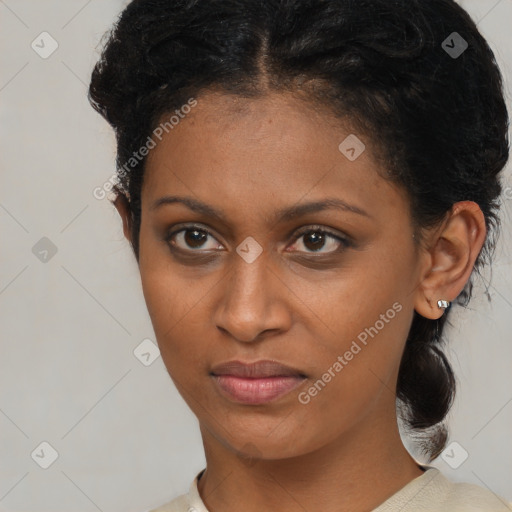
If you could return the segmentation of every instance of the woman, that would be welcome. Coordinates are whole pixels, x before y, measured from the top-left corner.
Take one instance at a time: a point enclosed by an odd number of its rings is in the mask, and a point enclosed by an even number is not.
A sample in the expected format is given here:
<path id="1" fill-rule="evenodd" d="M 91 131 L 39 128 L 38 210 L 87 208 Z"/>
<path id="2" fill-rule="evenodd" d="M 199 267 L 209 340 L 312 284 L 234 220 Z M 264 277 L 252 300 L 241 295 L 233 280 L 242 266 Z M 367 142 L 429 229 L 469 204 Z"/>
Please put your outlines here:
<path id="1" fill-rule="evenodd" d="M 442 350 L 442 333 L 452 302 L 465 306 L 471 297 L 472 275 L 490 255 L 499 223 L 500 172 L 508 159 L 507 118 L 501 75 L 489 47 L 466 12 L 453 1 L 235 0 L 134 0 L 124 10 L 92 75 L 90 101 L 115 129 L 118 145 L 115 203 L 139 266 L 144 295 L 164 363 L 179 392 L 198 418 L 208 466 L 193 480 L 189 491 L 156 511 L 261 511 L 510 510 L 503 498 L 480 486 L 452 483 L 434 467 L 417 463 L 402 444 L 397 418 L 432 462 L 448 443 L 445 419 L 455 395 L 455 377 Z"/>

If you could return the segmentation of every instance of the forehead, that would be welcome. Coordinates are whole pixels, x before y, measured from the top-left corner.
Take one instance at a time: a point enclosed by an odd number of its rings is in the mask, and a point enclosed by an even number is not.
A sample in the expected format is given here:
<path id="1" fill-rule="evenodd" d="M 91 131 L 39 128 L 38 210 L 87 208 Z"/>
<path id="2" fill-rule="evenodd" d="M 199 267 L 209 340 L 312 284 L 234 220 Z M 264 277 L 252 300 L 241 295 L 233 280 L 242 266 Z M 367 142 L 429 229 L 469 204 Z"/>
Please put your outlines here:
<path id="1" fill-rule="evenodd" d="M 290 94 L 275 94 L 255 99 L 216 93 L 197 97 L 197 106 L 166 134 L 149 155 L 147 160 L 142 198 L 143 208 L 147 208 L 162 195 L 185 194 L 236 213 L 242 207 L 247 214 L 249 205 L 254 205 L 251 213 L 269 218 L 276 209 L 285 205 L 321 199 L 327 194 L 355 204 L 366 204 L 365 209 L 382 210 L 385 204 L 401 195 L 399 190 L 380 176 L 371 140 L 354 130 L 348 120 L 337 119 L 322 107 L 318 107 Z M 355 159 L 348 159 L 344 143 L 347 139 L 360 155 Z"/>

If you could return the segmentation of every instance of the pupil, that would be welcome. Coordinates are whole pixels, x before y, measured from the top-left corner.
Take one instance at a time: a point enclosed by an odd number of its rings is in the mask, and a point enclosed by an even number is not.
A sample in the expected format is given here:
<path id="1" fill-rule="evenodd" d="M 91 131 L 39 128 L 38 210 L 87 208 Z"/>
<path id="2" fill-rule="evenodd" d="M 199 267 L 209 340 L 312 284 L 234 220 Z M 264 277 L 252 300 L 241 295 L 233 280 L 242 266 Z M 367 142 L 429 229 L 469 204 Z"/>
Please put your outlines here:
<path id="1" fill-rule="evenodd" d="M 325 240 L 325 236 L 324 234 L 315 232 L 310 234 L 306 237 L 306 240 L 313 240 L 312 247 L 309 247 L 307 242 L 305 242 L 305 246 L 309 249 L 316 250 L 321 249 L 323 245 Z"/>
<path id="2" fill-rule="evenodd" d="M 192 247 L 199 247 L 204 243 L 205 233 L 202 232 L 197 230 L 187 230 L 185 233 L 185 240 L 188 245 Z M 194 233 L 194 236 L 190 237 L 190 233 Z"/>

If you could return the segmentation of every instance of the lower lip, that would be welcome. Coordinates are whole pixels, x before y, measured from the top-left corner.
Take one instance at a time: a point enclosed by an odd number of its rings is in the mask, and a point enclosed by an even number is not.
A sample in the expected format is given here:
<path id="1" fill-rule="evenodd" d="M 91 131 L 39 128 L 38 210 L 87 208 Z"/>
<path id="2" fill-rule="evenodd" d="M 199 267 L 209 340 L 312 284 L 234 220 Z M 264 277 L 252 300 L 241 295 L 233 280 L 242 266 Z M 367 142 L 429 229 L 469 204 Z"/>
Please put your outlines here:
<path id="1" fill-rule="evenodd" d="M 250 404 L 260 404 L 269 402 L 285 395 L 290 392 L 302 383 L 306 379 L 303 377 L 281 376 L 277 377 L 257 378 L 249 378 L 237 377 L 230 375 L 213 375 L 214 380 L 225 395 L 236 402 Z"/>

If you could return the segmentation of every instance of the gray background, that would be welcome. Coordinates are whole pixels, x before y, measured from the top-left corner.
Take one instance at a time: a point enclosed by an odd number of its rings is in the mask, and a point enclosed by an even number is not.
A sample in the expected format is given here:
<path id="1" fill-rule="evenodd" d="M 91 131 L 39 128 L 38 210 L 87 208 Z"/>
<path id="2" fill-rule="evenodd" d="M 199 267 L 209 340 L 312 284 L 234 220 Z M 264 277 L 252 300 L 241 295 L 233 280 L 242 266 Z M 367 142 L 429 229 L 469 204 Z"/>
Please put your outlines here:
<path id="1" fill-rule="evenodd" d="M 105 182 L 114 172 L 115 143 L 109 127 L 90 107 L 86 98 L 87 85 L 103 34 L 126 3 L 116 0 L 0 0 L 0 156 L 2 167 L 0 175 L 0 338 L 0 510 L 41 512 L 142 511 L 158 505 L 187 490 L 192 478 L 205 464 L 197 422 L 175 389 L 159 356 L 147 367 L 133 353 L 144 339 L 155 339 L 145 305 L 135 260 L 123 235 L 119 217 L 107 199 L 95 200 L 92 190 Z M 451 417 L 451 436 L 470 456 L 455 470 L 440 457 L 434 462 L 450 479 L 477 483 L 512 501 L 512 374 L 511 370 L 512 266 L 512 182 L 509 165 L 506 171 L 502 237 L 496 254 L 488 300 L 478 286 L 468 311 L 453 311 L 449 354 L 461 386 Z M 512 0 L 468 0 L 460 3 L 467 9 L 494 50 L 507 81 L 508 106 L 512 76 Z M 45 30 L 60 46 L 45 60 L 30 45 Z M 47 470 L 40 467 L 52 455 L 42 442 L 48 442 L 59 455 Z M 460 459 L 462 451 L 456 446 L 451 459 Z M 51 48 L 49 39 L 45 39 L 44 50 Z"/>

